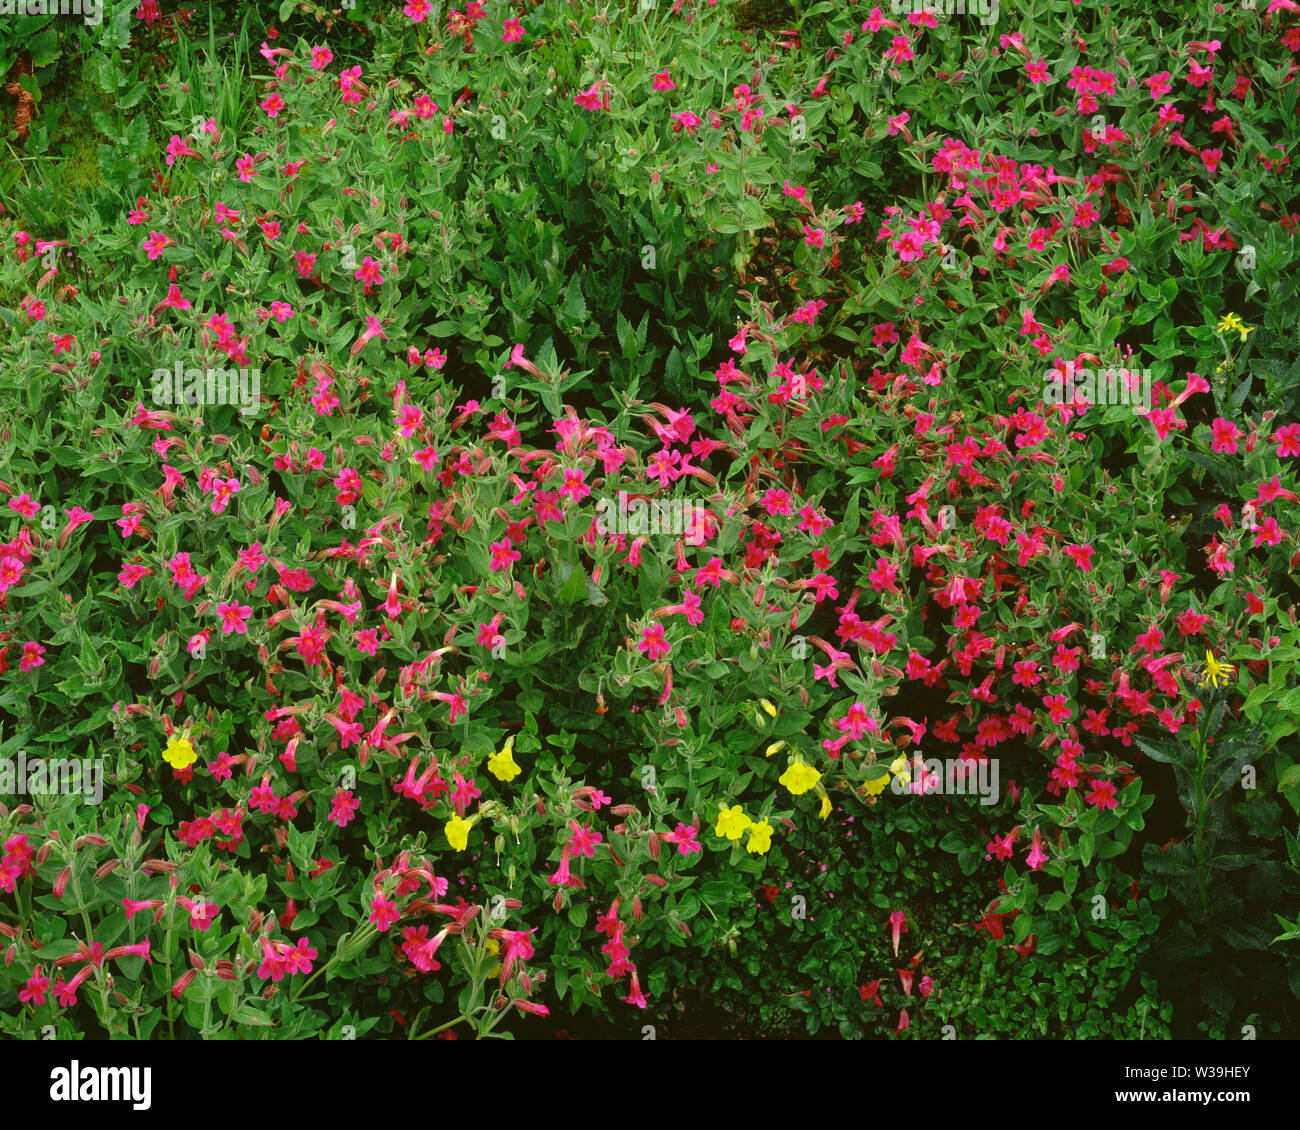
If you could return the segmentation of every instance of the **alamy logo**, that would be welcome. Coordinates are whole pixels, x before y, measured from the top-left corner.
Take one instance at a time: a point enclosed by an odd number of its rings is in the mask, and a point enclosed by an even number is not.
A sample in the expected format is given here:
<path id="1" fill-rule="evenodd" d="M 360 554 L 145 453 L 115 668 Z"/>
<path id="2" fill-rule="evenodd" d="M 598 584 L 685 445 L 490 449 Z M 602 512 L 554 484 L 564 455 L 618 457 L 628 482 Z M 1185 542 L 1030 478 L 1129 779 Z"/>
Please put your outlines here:
<path id="1" fill-rule="evenodd" d="M 0 16 L 11 15 L 43 16 L 50 15 L 79 15 L 83 17 L 84 23 L 90 26 L 98 26 L 102 21 L 102 0 L 0 0 Z"/>
<path id="2" fill-rule="evenodd" d="M 906 13 L 918 14 L 928 11 L 935 15 L 976 15 L 980 17 L 980 23 L 986 27 L 996 23 L 999 15 L 999 0 L 892 0 L 890 8 L 893 15 L 897 16 Z"/>
<path id="3" fill-rule="evenodd" d="M 51 1072 L 50 1101 L 130 1101 L 135 1110 L 149 1110 L 151 1105 L 151 1067 L 102 1067 L 82 1066 L 74 1059 L 68 1067 L 56 1067 Z"/>
<path id="4" fill-rule="evenodd" d="M 1067 373 L 1052 367 L 1043 376 L 1043 400 L 1048 405 L 1083 403 L 1103 407 L 1117 405 L 1141 406 L 1145 411 L 1150 411 L 1152 400 L 1152 372 L 1145 369 L 1112 368 L 1103 370 L 1079 368 Z"/>
<path id="5" fill-rule="evenodd" d="M 83 795 L 85 804 L 101 804 L 104 791 L 104 774 L 103 759 L 78 759 L 74 758 L 28 759 L 25 750 L 20 750 L 17 759 L 0 758 L 0 797 L 7 796 L 59 794 L 64 795 Z"/>
<path id="6" fill-rule="evenodd" d="M 161 367 L 152 372 L 153 385 L 152 400 L 158 406 L 184 404 L 191 407 L 227 405 L 238 407 L 241 414 L 247 415 L 257 410 L 260 403 L 260 369 L 185 369 L 179 360 L 172 371 Z"/>
<path id="7" fill-rule="evenodd" d="M 979 795 L 981 805 L 991 805 L 997 802 L 999 795 L 999 762 L 997 758 L 967 759 L 959 758 L 942 760 L 935 758 L 922 760 L 916 758 L 906 766 L 907 771 L 896 774 L 891 781 L 891 790 L 897 795 L 909 792 L 921 795 Z"/>
<path id="8" fill-rule="evenodd" d="M 603 497 L 596 505 L 597 517 L 595 529 L 600 536 L 612 535 L 635 536 L 660 534 L 676 536 L 687 535 L 705 525 L 707 508 L 701 503 L 679 498 L 646 500 L 640 497 L 629 498 L 627 491 L 619 491 L 617 501 Z"/>

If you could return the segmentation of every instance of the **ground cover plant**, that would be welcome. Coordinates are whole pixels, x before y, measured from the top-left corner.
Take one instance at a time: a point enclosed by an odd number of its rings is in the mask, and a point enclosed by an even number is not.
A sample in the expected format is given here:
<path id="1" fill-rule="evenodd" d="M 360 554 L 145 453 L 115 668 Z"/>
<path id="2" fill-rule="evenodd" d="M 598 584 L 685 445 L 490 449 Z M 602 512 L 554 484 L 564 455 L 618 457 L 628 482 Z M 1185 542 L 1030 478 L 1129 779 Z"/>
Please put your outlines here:
<path id="1" fill-rule="evenodd" d="M 0 1031 L 14 1037 L 191 1039 L 800 1036 L 888 1039 L 1248 1039 L 1295 1035 L 1300 1017 L 1300 634 L 1295 141 L 1300 4 L 1174 4 L 1167 21 L 1086 0 L 956 4 L 562 3 L 189 5 L 145 2 L 0 21 L 9 163 L 0 178 L 0 881 Z"/>

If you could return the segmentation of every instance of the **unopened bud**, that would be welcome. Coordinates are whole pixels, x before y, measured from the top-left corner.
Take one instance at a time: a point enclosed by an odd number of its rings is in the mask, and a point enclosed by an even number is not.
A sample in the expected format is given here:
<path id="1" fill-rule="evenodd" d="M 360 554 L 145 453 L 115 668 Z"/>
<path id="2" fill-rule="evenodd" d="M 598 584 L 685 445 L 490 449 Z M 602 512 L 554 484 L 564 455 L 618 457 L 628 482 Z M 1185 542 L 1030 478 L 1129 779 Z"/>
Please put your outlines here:
<path id="1" fill-rule="evenodd" d="M 53 885 L 53 893 L 56 898 L 62 898 L 72 874 L 71 866 L 65 866 L 58 874 Z"/>
<path id="2" fill-rule="evenodd" d="M 197 974 L 197 969 L 189 969 L 176 981 L 171 990 L 174 998 L 179 999 L 184 991 L 193 981 Z"/>

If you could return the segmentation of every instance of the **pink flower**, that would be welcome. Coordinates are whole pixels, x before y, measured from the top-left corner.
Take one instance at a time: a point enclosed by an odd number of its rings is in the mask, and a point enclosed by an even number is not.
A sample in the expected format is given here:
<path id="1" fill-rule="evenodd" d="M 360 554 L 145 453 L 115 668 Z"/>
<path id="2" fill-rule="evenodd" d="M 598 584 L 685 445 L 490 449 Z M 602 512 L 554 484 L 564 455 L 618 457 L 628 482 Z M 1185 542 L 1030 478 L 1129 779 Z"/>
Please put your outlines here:
<path id="1" fill-rule="evenodd" d="M 142 243 L 150 261 L 157 260 L 165 248 L 173 242 L 164 234 L 154 231 L 150 231 L 149 235 Z"/>
<path id="2" fill-rule="evenodd" d="M 397 421 L 399 425 L 400 434 L 404 437 L 409 437 L 424 424 L 424 418 L 422 410 L 417 406 L 410 404 L 405 404 L 397 411 Z"/>
<path id="3" fill-rule="evenodd" d="M 24 672 L 29 671 L 45 663 L 43 656 L 47 650 L 37 642 L 28 642 L 23 645 L 20 670 Z"/>
<path id="4" fill-rule="evenodd" d="M 1094 779 L 1092 783 L 1092 790 L 1085 796 L 1085 800 L 1103 812 L 1118 807 L 1117 792 L 1116 786 L 1110 782 Z"/>
<path id="5" fill-rule="evenodd" d="M 697 841 L 698 829 L 679 822 L 673 832 L 666 835 L 665 839 L 669 842 L 676 844 L 680 855 L 687 856 L 693 853 L 702 853 L 702 845 Z"/>
<path id="6" fill-rule="evenodd" d="M 1075 544 L 1064 547 L 1065 554 L 1085 573 L 1092 571 L 1092 560 L 1095 550 L 1089 542 L 1081 545 Z"/>
<path id="7" fill-rule="evenodd" d="M 899 62 L 908 61 L 915 57 L 911 48 L 909 38 L 905 35 L 895 35 L 892 39 L 892 46 L 884 52 L 884 57 Z"/>
<path id="8" fill-rule="evenodd" d="M 502 43 L 513 43 L 522 41 L 523 37 L 523 29 L 522 24 L 519 18 L 509 18 L 504 21 L 503 26 Z"/>
<path id="9" fill-rule="evenodd" d="M 670 655 L 671 647 L 666 640 L 663 626 L 657 623 L 643 628 L 641 640 L 637 645 L 637 649 L 645 654 L 652 661 L 656 661 Z"/>
<path id="10" fill-rule="evenodd" d="M 38 1006 L 46 1003 L 46 993 L 50 986 L 50 979 L 41 973 L 41 966 L 37 966 L 35 971 L 27 981 L 25 986 L 18 994 L 18 999 L 25 1003 L 29 1002 Z"/>
<path id="11" fill-rule="evenodd" d="M 400 917 L 400 913 L 395 903 L 390 900 L 380 893 L 372 901 L 369 919 L 377 928 L 381 932 L 386 932 Z"/>
<path id="12" fill-rule="evenodd" d="M 907 930 L 905 913 L 899 909 L 891 913 L 888 919 L 888 923 L 890 927 L 893 950 L 896 957 L 899 949 L 900 934 Z"/>
<path id="13" fill-rule="evenodd" d="M 599 80 L 587 90 L 574 95 L 573 102 L 588 111 L 607 110 L 611 109 L 608 94 L 601 89 L 606 85 L 606 80 Z"/>
<path id="14" fill-rule="evenodd" d="M 1241 433 L 1239 428 L 1233 423 L 1222 417 L 1216 417 L 1211 424 L 1212 439 L 1211 450 L 1216 453 L 1229 454 L 1236 454 L 1238 449 L 1238 439 Z"/>
<path id="15" fill-rule="evenodd" d="M 647 1000 L 642 991 L 639 984 L 639 980 L 637 972 L 633 969 L 629 985 L 629 995 L 625 998 L 621 998 L 627 1003 L 632 1004 L 644 1010 L 647 1005 Z"/>
<path id="16" fill-rule="evenodd" d="M 1291 457 L 1300 456 L 1300 423 L 1292 423 L 1279 428 L 1273 433 L 1272 442 L 1277 443 L 1277 456 L 1282 457 Z"/>
<path id="17" fill-rule="evenodd" d="M 1044 707 L 1048 709 L 1052 722 L 1056 724 L 1061 724 L 1069 719 L 1074 711 L 1066 705 L 1065 695 L 1047 695 L 1042 698 Z"/>
<path id="18" fill-rule="evenodd" d="M 216 610 L 222 621 L 221 625 L 224 634 L 246 634 L 247 628 L 247 622 L 252 610 L 250 606 L 241 605 L 236 601 L 218 603 Z"/>
<path id="19" fill-rule="evenodd" d="M 177 897 L 177 903 L 189 911 L 191 918 L 191 927 L 201 932 L 208 930 L 220 913 L 218 905 L 200 900 L 192 900 L 182 897 Z"/>
<path id="20" fill-rule="evenodd" d="M 14 498 L 10 498 L 8 507 L 28 518 L 34 517 L 41 510 L 28 493 L 24 493 Z"/>
<path id="21" fill-rule="evenodd" d="M 328 820 L 335 822 L 341 828 L 345 827 L 353 819 L 360 804 L 359 799 L 354 797 L 351 791 L 339 788 L 332 799 Z"/>
<path id="22" fill-rule="evenodd" d="M 1039 870 L 1043 863 L 1047 861 L 1048 856 L 1043 849 L 1040 829 L 1035 829 L 1033 834 L 1031 847 L 1027 855 L 1028 866 L 1033 870 Z"/>
<path id="23" fill-rule="evenodd" d="M 491 557 L 490 566 L 493 571 L 504 571 L 510 568 L 512 563 L 519 560 L 521 555 L 513 546 L 509 538 L 504 538 L 497 542 L 491 543 L 490 548 Z"/>
<path id="24" fill-rule="evenodd" d="M 322 69 L 330 63 L 334 58 L 332 50 L 327 46 L 317 46 L 311 48 L 311 67 L 318 70 Z"/>

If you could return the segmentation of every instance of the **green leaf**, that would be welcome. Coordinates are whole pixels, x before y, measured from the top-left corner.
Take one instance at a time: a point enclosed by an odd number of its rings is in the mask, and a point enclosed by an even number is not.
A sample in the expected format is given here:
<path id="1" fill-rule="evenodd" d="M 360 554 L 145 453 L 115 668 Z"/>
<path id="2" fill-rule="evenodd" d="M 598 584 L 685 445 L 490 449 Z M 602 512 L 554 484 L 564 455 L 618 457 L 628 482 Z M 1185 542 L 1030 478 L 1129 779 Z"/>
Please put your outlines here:
<path id="1" fill-rule="evenodd" d="M 563 311 L 571 321 L 580 323 L 587 320 L 589 313 L 588 307 L 583 295 L 579 276 L 575 274 L 570 279 L 564 298 Z"/>

